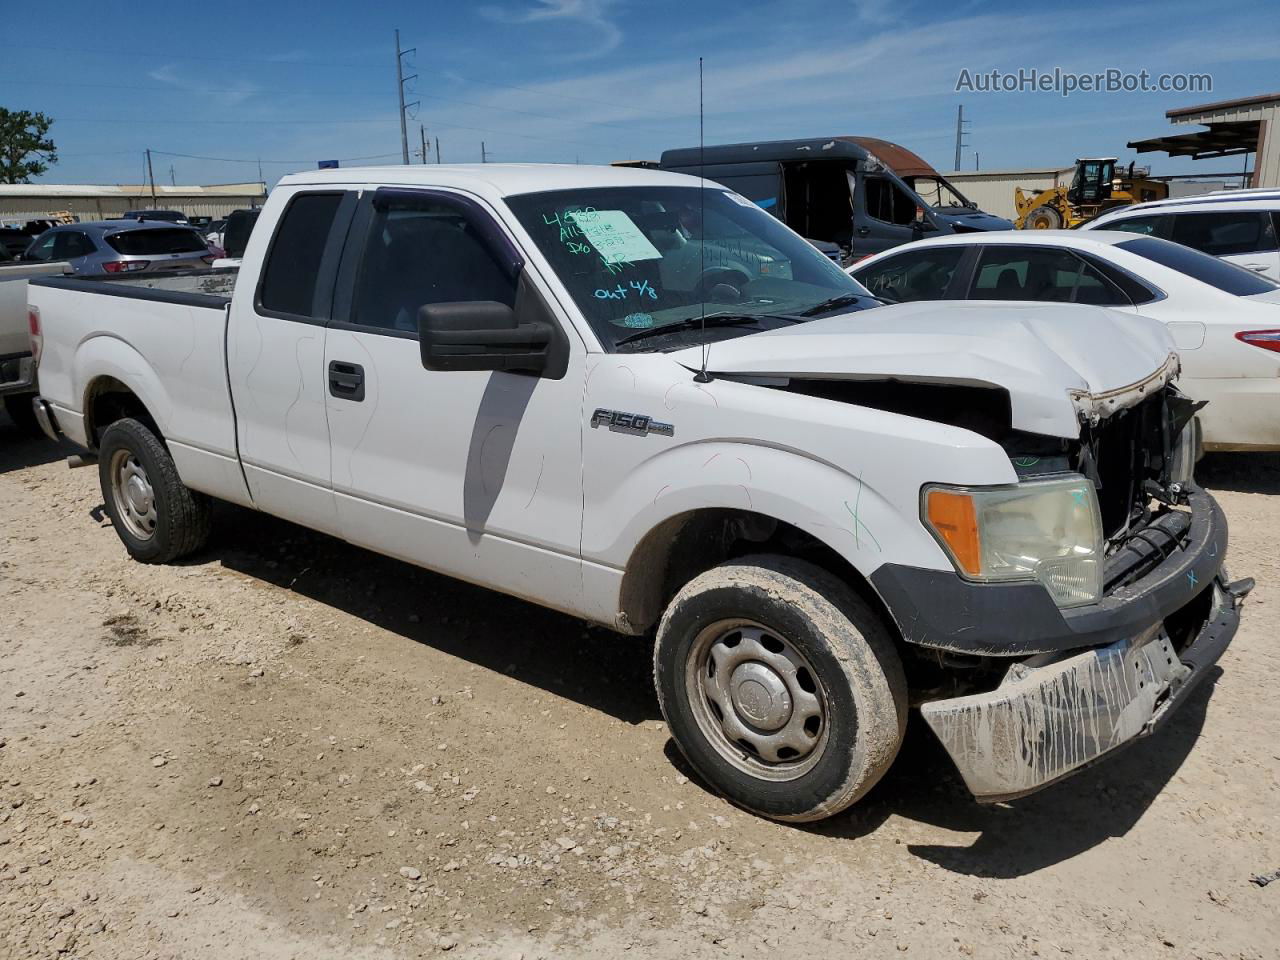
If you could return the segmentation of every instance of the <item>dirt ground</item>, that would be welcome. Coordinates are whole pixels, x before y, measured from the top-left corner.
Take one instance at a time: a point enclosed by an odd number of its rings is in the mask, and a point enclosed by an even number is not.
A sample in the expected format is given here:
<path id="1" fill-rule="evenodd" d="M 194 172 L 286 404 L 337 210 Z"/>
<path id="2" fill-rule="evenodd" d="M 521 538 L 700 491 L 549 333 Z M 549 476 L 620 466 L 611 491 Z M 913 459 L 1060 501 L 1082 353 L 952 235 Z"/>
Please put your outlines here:
<path id="1" fill-rule="evenodd" d="M 481 958 L 656 957 L 1121 957 L 1274 958 L 1280 955 L 1280 882 L 1260 888 L 1249 877 L 1280 869 L 1280 670 L 1275 653 L 1280 613 L 1280 457 L 1210 457 L 1201 471 L 1232 521 L 1231 573 L 1259 580 L 1221 669 L 1160 733 L 1116 759 L 1030 798 L 989 808 L 973 803 L 929 732 L 914 720 L 902 755 L 886 779 L 852 812 L 815 827 L 780 826 L 738 811 L 690 780 L 657 713 L 647 645 L 234 508 L 219 508 L 212 545 L 183 566 L 149 567 L 130 562 L 103 514 L 95 469 L 68 470 L 56 445 L 22 437 L 0 418 L 0 956 L 7 958 L 394 958 L 444 955 Z"/>

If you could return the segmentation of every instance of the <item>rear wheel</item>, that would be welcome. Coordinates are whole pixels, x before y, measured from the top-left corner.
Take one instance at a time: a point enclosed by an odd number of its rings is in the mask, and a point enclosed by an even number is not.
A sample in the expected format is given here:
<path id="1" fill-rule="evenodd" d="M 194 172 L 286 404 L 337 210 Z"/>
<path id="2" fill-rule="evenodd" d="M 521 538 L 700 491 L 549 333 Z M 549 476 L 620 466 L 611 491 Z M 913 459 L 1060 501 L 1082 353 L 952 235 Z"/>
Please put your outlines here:
<path id="1" fill-rule="evenodd" d="M 887 627 L 870 607 L 839 579 L 812 564 L 777 556 L 756 556 L 723 564 L 690 581 L 673 599 L 660 623 L 655 651 L 655 680 L 663 712 L 676 742 L 695 770 L 730 800 L 751 811 L 779 820 L 804 821 L 821 819 L 847 808 L 875 785 L 896 756 L 906 724 L 906 686 L 902 666 Z"/>
<path id="2" fill-rule="evenodd" d="M 1024 229 L 1060 229 L 1063 225 L 1063 220 L 1061 214 L 1056 208 L 1047 205 L 1043 205 L 1038 207 L 1026 216 L 1024 223 Z"/>
<path id="3" fill-rule="evenodd" d="M 153 432 L 138 420 L 127 418 L 112 423 L 104 433 L 99 448 L 99 477 L 106 510 L 118 535 L 133 558 L 145 563 L 166 563 L 199 549 L 208 539 L 211 520 L 211 504 L 209 498 L 186 487 L 180 479 L 170 454 Z"/>

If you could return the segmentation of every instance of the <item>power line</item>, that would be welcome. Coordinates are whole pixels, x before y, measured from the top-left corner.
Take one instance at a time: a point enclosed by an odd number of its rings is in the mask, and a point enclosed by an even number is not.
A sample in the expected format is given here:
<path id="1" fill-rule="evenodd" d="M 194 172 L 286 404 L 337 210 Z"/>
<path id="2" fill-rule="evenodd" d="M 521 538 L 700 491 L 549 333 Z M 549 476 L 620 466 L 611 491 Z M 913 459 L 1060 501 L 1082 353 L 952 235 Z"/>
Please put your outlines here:
<path id="1" fill-rule="evenodd" d="M 171 157 L 209 161 L 256 164 L 258 163 L 294 165 L 315 162 L 316 158 L 280 160 L 282 159 L 232 158 L 195 155 L 158 150 L 152 150 L 153 154 Z M 339 158 L 339 162 L 346 163 L 370 160 L 394 158 L 400 155 L 397 153 L 386 153 L 388 154 L 370 155 L 354 157 Z"/>
<path id="2" fill-rule="evenodd" d="M 331 61 L 310 59 L 246 58 L 213 57 L 189 55 L 184 52 L 180 58 L 185 61 L 214 62 L 303 67 L 316 66 L 340 67 L 353 69 L 370 68 L 376 65 L 374 60 L 360 61 Z M 31 43 L 11 38 L 9 42 L 15 48 L 50 51 L 83 55 L 106 57 L 118 61 L 121 55 L 117 52 L 110 52 L 99 49 L 80 48 L 53 46 Z"/>

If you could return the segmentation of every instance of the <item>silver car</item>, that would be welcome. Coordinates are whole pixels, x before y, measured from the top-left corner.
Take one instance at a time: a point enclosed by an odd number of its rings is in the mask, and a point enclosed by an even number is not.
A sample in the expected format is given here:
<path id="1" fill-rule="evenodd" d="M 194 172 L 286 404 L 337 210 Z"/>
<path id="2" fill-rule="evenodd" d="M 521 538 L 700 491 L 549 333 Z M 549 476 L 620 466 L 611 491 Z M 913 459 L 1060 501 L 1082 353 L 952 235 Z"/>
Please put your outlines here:
<path id="1" fill-rule="evenodd" d="M 209 269 L 215 256 L 197 230 L 161 221 L 111 220 L 106 221 L 58 225 L 37 236 L 21 258 L 29 262 L 67 262 L 76 275 L 105 276 L 201 269 Z"/>

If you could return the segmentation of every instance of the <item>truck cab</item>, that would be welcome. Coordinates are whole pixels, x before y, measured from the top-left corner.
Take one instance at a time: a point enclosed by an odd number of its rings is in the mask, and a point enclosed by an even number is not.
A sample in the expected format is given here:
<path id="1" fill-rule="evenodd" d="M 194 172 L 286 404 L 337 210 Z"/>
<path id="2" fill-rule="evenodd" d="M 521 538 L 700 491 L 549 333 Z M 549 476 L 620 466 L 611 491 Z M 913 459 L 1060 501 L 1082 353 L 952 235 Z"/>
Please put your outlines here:
<path id="1" fill-rule="evenodd" d="M 838 244 L 844 260 L 852 261 L 922 237 L 964 232 L 1013 229 L 1011 222 L 981 211 L 923 159 L 904 147 L 876 138 L 844 136 L 825 139 L 776 141 L 666 150 L 661 156 L 661 169 L 707 177 L 725 185 L 754 201 L 807 239 Z"/>

